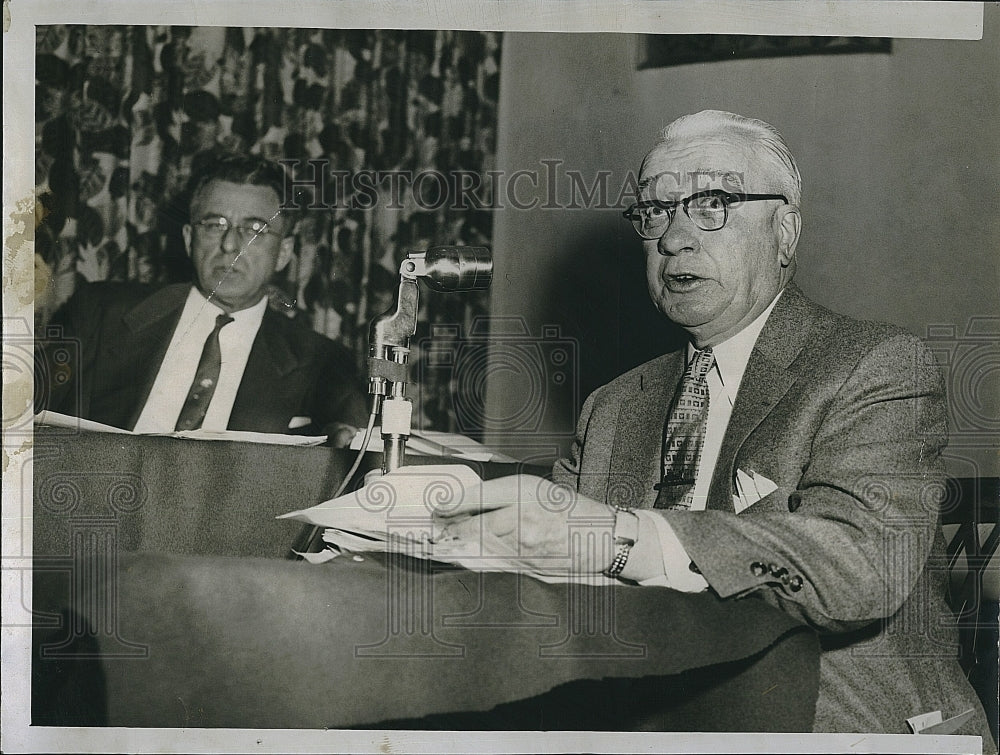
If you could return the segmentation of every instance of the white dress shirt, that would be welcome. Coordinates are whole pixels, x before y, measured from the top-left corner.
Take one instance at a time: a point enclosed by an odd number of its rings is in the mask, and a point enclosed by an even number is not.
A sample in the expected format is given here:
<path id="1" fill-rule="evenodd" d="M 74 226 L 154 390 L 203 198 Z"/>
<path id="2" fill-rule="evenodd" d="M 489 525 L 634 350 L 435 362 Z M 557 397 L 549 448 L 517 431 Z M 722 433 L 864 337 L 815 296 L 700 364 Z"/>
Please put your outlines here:
<path id="1" fill-rule="evenodd" d="M 754 346 L 764 325 L 780 296 L 781 292 L 756 319 L 740 332 L 712 348 L 716 363 L 706 376 L 709 392 L 709 410 L 706 425 L 706 435 L 697 470 L 691 511 L 705 510 L 712 478 L 742 378 Z M 664 518 L 652 510 L 635 510 L 641 524 L 645 520 L 651 522 L 656 531 L 663 555 L 663 576 L 645 580 L 641 584 L 658 584 L 689 592 L 703 591 L 708 585 L 704 577 L 689 570 L 690 559 L 673 530 Z M 692 361 L 696 349 L 689 343 L 687 350 L 687 362 Z"/>
<path id="2" fill-rule="evenodd" d="M 149 395 L 134 429 L 138 433 L 160 433 L 173 432 L 196 372 L 206 340 L 216 325 L 216 317 L 224 311 L 208 300 L 197 288 L 192 287 Z M 254 340 L 261 324 L 267 305 L 266 296 L 253 307 L 229 314 L 235 319 L 220 330 L 221 369 L 219 379 L 202 426 L 203 430 L 218 431 L 226 429 Z"/>

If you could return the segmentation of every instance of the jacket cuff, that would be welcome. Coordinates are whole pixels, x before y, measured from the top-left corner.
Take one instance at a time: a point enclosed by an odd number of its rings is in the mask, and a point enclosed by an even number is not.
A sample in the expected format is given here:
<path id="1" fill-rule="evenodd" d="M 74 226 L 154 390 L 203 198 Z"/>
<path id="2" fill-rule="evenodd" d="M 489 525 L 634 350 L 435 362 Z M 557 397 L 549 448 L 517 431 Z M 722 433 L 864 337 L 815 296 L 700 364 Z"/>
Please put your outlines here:
<path id="1" fill-rule="evenodd" d="M 692 569 L 693 563 L 673 529 L 665 518 L 647 510 L 635 510 L 636 515 L 641 519 L 651 520 L 661 547 L 663 562 L 663 571 L 666 581 L 666 586 L 682 592 L 700 592 L 708 589 L 708 583 L 702 575 Z M 653 583 L 647 580 L 641 584 Z"/>

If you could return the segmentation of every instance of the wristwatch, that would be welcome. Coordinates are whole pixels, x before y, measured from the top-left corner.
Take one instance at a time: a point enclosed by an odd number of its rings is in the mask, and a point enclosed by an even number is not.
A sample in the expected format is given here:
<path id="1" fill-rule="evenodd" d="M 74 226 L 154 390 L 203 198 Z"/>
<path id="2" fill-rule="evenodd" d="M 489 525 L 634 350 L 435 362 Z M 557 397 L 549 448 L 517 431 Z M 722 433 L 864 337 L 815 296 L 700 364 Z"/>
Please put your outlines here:
<path id="1" fill-rule="evenodd" d="M 605 574 L 610 577 L 617 577 L 623 570 L 628 560 L 631 550 L 638 538 L 639 518 L 635 513 L 628 509 L 620 507 L 615 507 L 615 519 L 613 529 L 613 537 L 615 545 L 615 555 L 610 566 L 605 570 Z"/>

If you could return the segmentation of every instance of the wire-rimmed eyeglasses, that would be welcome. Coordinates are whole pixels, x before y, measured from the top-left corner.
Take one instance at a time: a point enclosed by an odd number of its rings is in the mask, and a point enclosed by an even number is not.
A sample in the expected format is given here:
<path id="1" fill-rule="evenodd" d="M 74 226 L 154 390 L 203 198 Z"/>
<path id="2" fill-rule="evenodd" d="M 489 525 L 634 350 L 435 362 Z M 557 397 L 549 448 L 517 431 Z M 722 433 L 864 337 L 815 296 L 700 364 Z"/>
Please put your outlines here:
<path id="1" fill-rule="evenodd" d="M 787 204 L 788 200 L 784 194 L 753 194 L 729 192 L 721 189 L 713 189 L 695 193 L 678 201 L 669 201 L 650 199 L 640 201 L 623 212 L 623 217 L 629 219 L 640 237 L 650 240 L 659 239 L 665 233 L 679 205 L 698 228 L 707 231 L 721 230 L 726 225 L 730 205 L 746 201 L 780 200 Z"/>
<path id="2" fill-rule="evenodd" d="M 234 231 L 241 242 L 246 242 L 254 238 L 266 236 L 275 232 L 268 222 L 260 219 L 252 219 L 243 224 L 232 223 L 229 219 L 223 216 L 208 216 L 192 224 L 209 237 L 220 239 L 230 230 Z"/>

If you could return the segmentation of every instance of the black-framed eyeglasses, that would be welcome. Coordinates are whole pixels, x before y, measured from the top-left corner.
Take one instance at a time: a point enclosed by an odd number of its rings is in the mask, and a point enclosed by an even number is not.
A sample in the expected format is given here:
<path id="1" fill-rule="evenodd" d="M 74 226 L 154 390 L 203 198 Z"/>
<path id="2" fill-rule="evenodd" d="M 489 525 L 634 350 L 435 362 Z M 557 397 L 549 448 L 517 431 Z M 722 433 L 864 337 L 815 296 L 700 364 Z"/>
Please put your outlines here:
<path id="1" fill-rule="evenodd" d="M 747 201 L 780 200 L 787 204 L 788 200 L 784 194 L 753 194 L 729 192 L 721 189 L 713 189 L 695 193 L 678 201 L 669 201 L 650 199 L 640 201 L 623 212 L 623 217 L 628 218 L 641 238 L 655 240 L 663 236 L 676 213 L 677 207 L 681 206 L 686 214 L 698 228 L 707 231 L 721 230 L 727 222 L 730 206 Z"/>
<path id="2" fill-rule="evenodd" d="M 244 224 L 234 224 L 227 218 L 223 216 L 208 216 L 192 224 L 205 234 L 211 238 L 221 239 L 230 230 L 234 231 L 241 242 L 248 242 L 254 238 L 267 236 L 276 232 L 267 221 L 257 219 L 253 219 Z"/>

